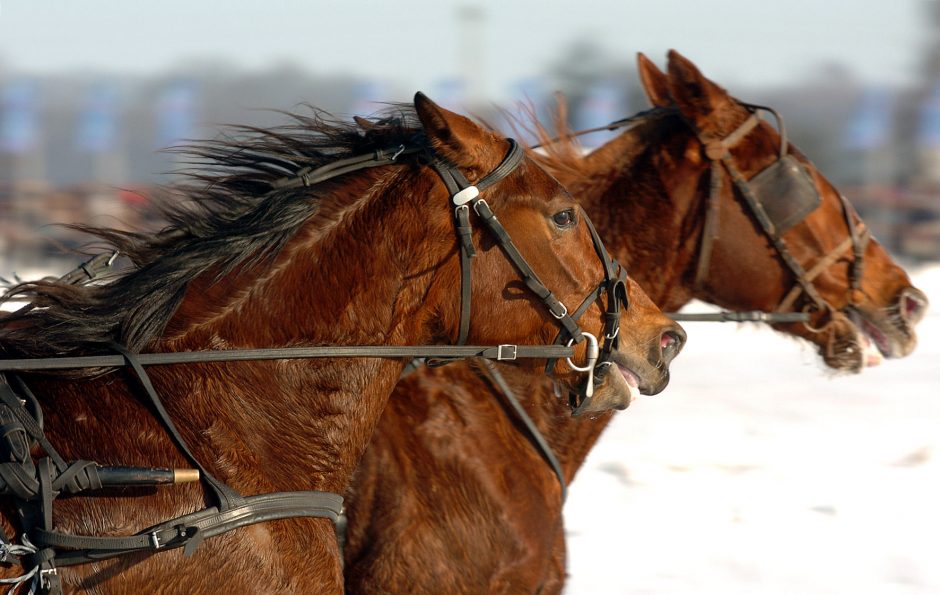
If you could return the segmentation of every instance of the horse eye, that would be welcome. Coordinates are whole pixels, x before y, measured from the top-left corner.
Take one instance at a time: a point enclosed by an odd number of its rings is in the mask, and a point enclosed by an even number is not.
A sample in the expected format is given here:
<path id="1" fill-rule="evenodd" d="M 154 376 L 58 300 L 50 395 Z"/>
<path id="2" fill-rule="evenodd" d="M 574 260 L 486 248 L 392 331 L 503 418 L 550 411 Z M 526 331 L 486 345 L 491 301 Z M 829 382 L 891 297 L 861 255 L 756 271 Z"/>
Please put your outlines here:
<path id="1" fill-rule="evenodd" d="M 559 227 L 564 228 L 571 227 L 575 222 L 575 215 L 573 209 L 567 209 L 556 213 L 552 217 L 553 222 Z"/>

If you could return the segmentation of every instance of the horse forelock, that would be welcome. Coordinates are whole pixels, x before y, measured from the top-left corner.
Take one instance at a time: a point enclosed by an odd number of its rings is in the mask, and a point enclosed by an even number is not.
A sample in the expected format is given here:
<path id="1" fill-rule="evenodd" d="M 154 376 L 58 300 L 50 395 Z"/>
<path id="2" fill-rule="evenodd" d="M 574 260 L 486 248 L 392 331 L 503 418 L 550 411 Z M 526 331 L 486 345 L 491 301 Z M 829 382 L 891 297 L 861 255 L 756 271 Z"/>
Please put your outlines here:
<path id="1" fill-rule="evenodd" d="M 312 114 L 288 113 L 291 123 L 272 129 L 237 126 L 221 137 L 176 149 L 185 165 L 180 182 L 159 188 L 153 195 L 166 226 L 157 234 L 83 225 L 73 226 L 127 257 L 130 264 L 100 284 L 73 285 L 47 280 L 22 283 L 10 289 L 2 299 L 25 299 L 37 306 L 32 311 L 0 318 L 0 352 L 17 356 L 39 357 L 101 352 L 110 341 L 119 341 L 133 350 L 143 350 L 160 337 L 193 280 L 208 273 L 218 279 L 238 269 L 248 269 L 271 261 L 303 225 L 326 230 L 338 220 L 337 214 L 361 198 L 363 193 L 348 191 L 350 186 L 374 174 L 361 173 L 309 187 L 274 189 L 274 181 L 348 157 L 398 145 L 421 146 L 427 142 L 411 106 L 393 105 L 375 122 L 344 123 L 312 107 Z"/>

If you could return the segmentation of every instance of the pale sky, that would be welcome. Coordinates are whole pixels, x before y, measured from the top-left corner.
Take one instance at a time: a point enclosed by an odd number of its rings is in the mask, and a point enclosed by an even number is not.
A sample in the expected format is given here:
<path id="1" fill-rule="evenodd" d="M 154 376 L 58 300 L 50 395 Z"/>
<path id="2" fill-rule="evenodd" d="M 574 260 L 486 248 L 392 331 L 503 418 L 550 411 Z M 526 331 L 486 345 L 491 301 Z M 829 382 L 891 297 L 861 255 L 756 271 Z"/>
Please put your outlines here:
<path id="1" fill-rule="evenodd" d="M 822 63 L 840 62 L 866 83 L 905 83 L 915 78 L 928 37 L 925 0 L 580 0 L 566 3 L 547 0 L 326 0 L 318 2 L 293 0 L 163 0 L 156 2 L 121 0 L 0 0 L 0 72 L 62 73 L 83 70 L 99 72 L 153 74 L 191 61 L 230 63 L 240 68 L 259 69 L 287 61 L 321 74 L 345 73 L 389 80 L 411 89 L 430 88 L 438 80 L 457 77 L 460 70 L 459 7 L 479 6 L 485 15 L 476 46 L 484 72 L 482 96 L 501 98 L 515 81 L 541 72 L 576 39 L 588 37 L 614 55 L 632 63 L 636 52 L 642 50 L 662 66 L 667 48 L 676 47 L 716 80 L 754 84 L 783 83 L 805 77 Z"/>

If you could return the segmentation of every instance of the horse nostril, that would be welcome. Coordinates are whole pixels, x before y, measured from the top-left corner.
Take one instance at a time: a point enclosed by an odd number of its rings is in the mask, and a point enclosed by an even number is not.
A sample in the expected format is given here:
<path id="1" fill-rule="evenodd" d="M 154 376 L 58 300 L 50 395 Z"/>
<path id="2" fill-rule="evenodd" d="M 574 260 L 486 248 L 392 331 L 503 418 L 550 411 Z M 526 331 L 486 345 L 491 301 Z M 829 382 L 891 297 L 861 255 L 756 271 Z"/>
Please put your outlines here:
<path id="1" fill-rule="evenodd" d="M 666 357 L 671 357 L 677 354 L 682 347 L 683 339 L 679 334 L 673 331 L 666 331 L 661 337 L 660 345 L 662 353 Z"/>
<path id="2" fill-rule="evenodd" d="M 901 316 L 910 323 L 915 324 L 920 321 L 924 314 L 927 304 L 926 296 L 916 290 L 906 290 L 901 293 L 899 300 L 899 308 Z"/>

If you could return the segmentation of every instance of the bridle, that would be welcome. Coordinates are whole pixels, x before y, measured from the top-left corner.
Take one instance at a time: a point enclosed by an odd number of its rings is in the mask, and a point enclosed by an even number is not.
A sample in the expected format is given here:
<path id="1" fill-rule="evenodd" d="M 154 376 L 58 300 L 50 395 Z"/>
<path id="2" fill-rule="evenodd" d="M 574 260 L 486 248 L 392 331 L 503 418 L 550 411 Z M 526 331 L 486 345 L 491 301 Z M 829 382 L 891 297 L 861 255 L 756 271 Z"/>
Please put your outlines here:
<path id="1" fill-rule="evenodd" d="M 595 367 L 608 364 L 619 333 L 620 300 L 626 305 L 625 272 L 612 261 L 586 215 L 594 247 L 603 267 L 605 277 L 574 314 L 542 283 L 480 193 L 510 175 L 524 160 L 524 150 L 511 138 L 509 151 L 499 166 L 472 185 L 460 170 L 424 146 L 400 146 L 336 161 L 316 169 L 305 168 L 271 183 L 272 192 L 309 186 L 361 169 L 396 164 L 401 156 L 416 153 L 441 176 L 452 201 L 461 262 L 461 312 L 457 345 L 405 346 L 338 346 L 137 354 L 116 343 L 109 347 L 119 355 L 7 359 L 0 360 L 0 417 L 5 433 L 0 439 L 0 453 L 12 454 L 0 461 L 0 493 L 14 497 L 20 517 L 22 545 L 12 543 L 5 535 L 0 535 L 0 559 L 33 567 L 26 575 L 5 581 L 16 586 L 31 579 L 33 587 L 52 594 L 62 592 L 56 567 L 86 563 L 129 554 L 184 548 L 184 555 L 191 555 L 203 540 L 240 527 L 271 520 L 298 517 L 323 517 L 336 522 L 342 511 L 342 496 L 320 491 L 286 492 L 244 496 L 210 474 L 195 457 L 165 410 L 144 366 L 202 362 L 338 357 L 372 357 L 385 358 L 428 357 L 448 360 L 471 357 L 507 361 L 523 358 L 566 359 L 574 369 L 588 373 L 582 392 L 586 401 L 593 393 Z M 103 466 L 91 461 L 65 461 L 44 435 L 39 402 L 16 372 L 82 368 L 104 368 L 129 366 L 150 401 L 154 412 L 181 453 L 199 470 L 188 476 L 201 480 L 217 505 L 158 524 L 128 537 L 72 535 L 55 531 L 52 520 L 52 502 L 61 493 L 79 494 L 104 487 L 165 484 L 172 470 Z M 543 302 L 561 329 L 557 340 L 551 345 L 466 346 L 470 322 L 470 263 L 475 254 L 469 212 L 471 207 L 530 289 Z M 609 299 L 604 319 L 603 344 L 579 326 L 577 319 L 605 290 Z M 68 284 L 93 280 L 113 263 L 114 255 L 99 255 L 60 279 Z M 573 364 L 574 343 L 588 342 L 586 365 Z M 29 452 L 37 444 L 47 455 L 36 462 Z"/>
<path id="2" fill-rule="evenodd" d="M 845 197 L 839 194 L 849 236 L 807 271 L 792 254 L 783 236 L 784 232 L 801 221 L 820 205 L 821 199 L 812 178 L 799 161 L 789 154 L 786 131 L 782 117 L 770 107 L 741 103 L 750 113 L 747 119 L 728 135 L 722 138 L 714 138 L 697 130 L 692 122 L 687 121 L 703 146 L 706 158 L 711 162 L 710 187 L 698 261 L 694 281 L 696 288 L 700 288 L 709 270 L 713 245 L 718 238 L 722 170 L 726 171 L 753 216 L 795 279 L 794 286 L 774 309 L 774 313 L 789 313 L 801 294 L 805 294 L 810 302 L 802 311 L 808 315 L 813 311 L 830 314 L 830 322 L 811 330 L 820 331 L 843 315 L 820 294 L 812 281 L 842 257 L 848 249 L 852 249 L 853 259 L 849 273 L 848 303 L 855 307 L 865 298 L 860 287 L 864 271 L 864 252 L 870 237 L 869 231 Z M 770 112 L 776 120 L 780 136 L 779 156 L 772 163 L 749 179 L 745 178 L 736 165 L 731 152 L 760 122 L 760 111 Z M 767 196 L 771 189 L 786 186 L 787 196 Z"/>
<path id="3" fill-rule="evenodd" d="M 593 225 L 582 209 L 580 213 L 589 230 L 595 251 L 603 267 L 604 278 L 573 314 L 544 284 L 514 244 L 509 234 L 499 221 L 486 201 L 480 197 L 480 192 L 494 182 L 493 175 L 513 170 L 524 159 L 524 151 L 514 140 L 508 139 L 512 148 L 501 165 L 474 185 L 470 184 L 459 169 L 438 158 L 432 159 L 431 164 L 444 182 L 453 202 L 455 227 L 460 243 L 461 282 L 461 304 L 459 329 L 456 345 L 463 345 L 468 338 L 471 307 L 471 279 L 472 259 L 476 256 L 469 213 L 472 208 L 498 245 L 520 275 L 526 287 L 541 300 L 561 329 L 553 344 L 570 346 L 588 340 L 586 365 L 575 365 L 569 356 L 566 360 L 571 368 L 587 374 L 584 384 L 577 393 L 581 398 L 580 403 L 571 403 L 575 411 L 589 403 L 594 391 L 594 372 L 596 367 L 610 365 L 610 355 L 617 346 L 621 302 L 628 308 L 626 288 L 626 271 L 611 259 Z M 604 317 L 602 343 L 592 334 L 581 329 L 577 321 L 586 310 L 603 292 L 607 293 L 607 307 Z M 549 358 L 545 373 L 550 375 L 557 358 Z M 431 360 L 431 365 L 439 365 L 449 360 Z"/>
<path id="4" fill-rule="evenodd" d="M 871 238 L 868 229 L 844 195 L 839 196 L 848 231 L 847 238 L 807 270 L 793 257 L 782 236 L 785 231 L 800 222 L 821 203 L 819 194 L 809 174 L 798 160 L 790 154 L 786 130 L 782 116 L 773 108 L 738 101 L 750 112 L 749 117 L 728 135 L 722 138 L 714 138 L 703 133 L 675 107 L 656 106 L 602 126 L 567 133 L 533 146 L 534 148 L 560 140 L 603 131 L 612 131 L 633 126 L 654 116 L 669 114 L 679 115 L 694 133 L 702 145 L 707 159 L 711 162 L 711 177 L 699 257 L 696 267 L 694 286 L 700 289 L 709 270 L 713 245 L 718 237 L 722 169 L 726 171 L 752 214 L 796 280 L 793 287 L 772 311 L 723 311 L 715 313 L 666 313 L 674 320 L 685 321 L 791 323 L 801 322 L 814 332 L 821 332 L 828 324 L 816 328 L 808 326 L 811 310 L 829 313 L 833 320 L 844 316 L 819 294 L 813 283 L 816 278 L 835 263 L 851 248 L 853 259 L 850 270 L 848 303 L 856 307 L 864 298 L 861 286 L 864 269 L 864 251 Z M 780 137 L 780 147 L 777 159 L 748 181 L 736 166 L 730 151 L 760 123 L 760 111 L 768 112 L 775 118 Z M 791 311 L 797 300 L 804 292 L 812 302 L 800 312 Z M 787 186 L 787 194 L 770 197 L 761 196 L 781 185 Z M 794 203 L 793 193 L 799 195 Z"/>

